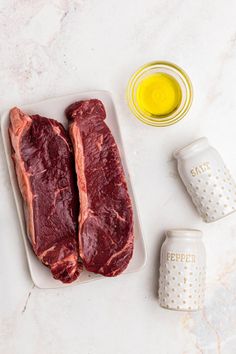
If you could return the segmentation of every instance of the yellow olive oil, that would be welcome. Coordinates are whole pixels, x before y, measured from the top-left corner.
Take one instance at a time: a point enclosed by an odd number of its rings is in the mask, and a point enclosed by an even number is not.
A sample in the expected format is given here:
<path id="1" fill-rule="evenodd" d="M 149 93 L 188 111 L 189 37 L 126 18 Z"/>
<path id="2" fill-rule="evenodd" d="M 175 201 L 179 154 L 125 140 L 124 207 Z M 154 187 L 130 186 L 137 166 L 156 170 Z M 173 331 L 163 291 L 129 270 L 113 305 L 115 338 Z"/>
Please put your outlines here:
<path id="1" fill-rule="evenodd" d="M 174 77 L 168 74 L 164 73 L 156 73 L 148 76 L 143 79 L 138 85 L 136 93 L 137 97 L 137 103 L 142 111 L 146 112 L 151 115 L 158 116 L 164 116 L 169 115 L 176 110 L 179 106 L 181 102 L 182 97 L 180 85 Z"/>

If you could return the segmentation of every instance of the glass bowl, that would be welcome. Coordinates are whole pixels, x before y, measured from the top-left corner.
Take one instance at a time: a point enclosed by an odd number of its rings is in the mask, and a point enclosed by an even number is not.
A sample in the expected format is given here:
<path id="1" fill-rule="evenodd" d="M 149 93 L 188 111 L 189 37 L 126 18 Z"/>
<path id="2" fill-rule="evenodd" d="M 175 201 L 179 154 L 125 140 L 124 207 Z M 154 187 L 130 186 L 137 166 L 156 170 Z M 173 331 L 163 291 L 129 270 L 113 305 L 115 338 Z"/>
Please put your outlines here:
<path id="1" fill-rule="evenodd" d="M 146 124 L 158 127 L 162 127 L 169 126 L 176 123 L 182 119 L 186 114 L 191 106 L 193 94 L 193 90 L 191 82 L 187 74 L 181 68 L 174 64 L 169 62 L 161 61 L 155 61 L 147 64 L 138 69 L 132 76 L 129 81 L 126 94 L 127 96 L 128 104 L 133 114 L 141 121 Z M 182 96 L 179 106 L 175 110 L 168 114 L 164 115 L 158 115 L 152 114 L 148 112 L 143 111 L 139 106 L 137 100 L 137 89 L 141 81 L 148 76 L 156 73 L 162 73 L 167 74 L 171 76 L 176 80 L 180 87 Z"/>

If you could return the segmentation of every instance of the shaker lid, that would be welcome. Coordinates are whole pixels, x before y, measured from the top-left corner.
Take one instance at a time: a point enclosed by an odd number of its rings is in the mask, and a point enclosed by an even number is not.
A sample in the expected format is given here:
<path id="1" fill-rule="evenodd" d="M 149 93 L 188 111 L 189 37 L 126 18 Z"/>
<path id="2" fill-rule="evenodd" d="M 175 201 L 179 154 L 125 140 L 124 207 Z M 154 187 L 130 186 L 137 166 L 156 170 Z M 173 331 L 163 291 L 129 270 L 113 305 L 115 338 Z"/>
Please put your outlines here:
<path id="1" fill-rule="evenodd" d="M 197 238 L 201 238 L 202 236 L 202 231 L 195 229 L 170 229 L 166 231 L 166 235 L 169 237 L 186 237 Z"/>
<path id="2" fill-rule="evenodd" d="M 199 151 L 209 146 L 207 137 L 202 137 L 180 149 L 177 149 L 173 154 L 173 155 L 176 159 L 184 157 L 191 154 Z"/>

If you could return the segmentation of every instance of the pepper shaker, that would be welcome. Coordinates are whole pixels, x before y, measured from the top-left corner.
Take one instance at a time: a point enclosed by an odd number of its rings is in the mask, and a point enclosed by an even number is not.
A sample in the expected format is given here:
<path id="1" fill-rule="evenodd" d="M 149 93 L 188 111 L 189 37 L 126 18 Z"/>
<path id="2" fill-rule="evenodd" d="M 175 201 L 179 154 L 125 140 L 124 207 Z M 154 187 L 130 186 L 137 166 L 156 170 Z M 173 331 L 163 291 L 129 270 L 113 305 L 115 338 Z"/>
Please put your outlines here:
<path id="1" fill-rule="evenodd" d="M 174 229 L 166 231 L 166 238 L 161 248 L 160 276 L 159 279 L 159 298 L 160 306 L 169 309 L 187 311 L 195 311 L 201 309 L 204 301 L 205 281 L 205 275 L 206 259 L 205 248 L 202 240 L 202 232 L 198 230 L 184 229 Z"/>

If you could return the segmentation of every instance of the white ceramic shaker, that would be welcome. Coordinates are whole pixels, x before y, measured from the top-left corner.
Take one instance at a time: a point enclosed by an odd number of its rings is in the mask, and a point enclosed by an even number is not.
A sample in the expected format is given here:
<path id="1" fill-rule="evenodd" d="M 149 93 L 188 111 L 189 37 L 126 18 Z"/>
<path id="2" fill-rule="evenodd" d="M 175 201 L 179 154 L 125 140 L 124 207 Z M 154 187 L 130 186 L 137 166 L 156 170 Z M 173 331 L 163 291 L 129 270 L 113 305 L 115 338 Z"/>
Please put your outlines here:
<path id="1" fill-rule="evenodd" d="M 161 251 L 159 286 L 159 298 L 160 306 L 171 310 L 194 311 L 201 309 L 204 301 L 205 285 L 205 269 L 206 261 L 205 248 L 202 241 L 202 232 L 198 230 L 184 229 L 173 229 L 166 232 L 166 238 L 162 246 Z"/>
<path id="2" fill-rule="evenodd" d="M 205 222 L 212 222 L 222 218 L 230 214 L 236 210 L 236 185 L 229 171 L 226 167 L 220 155 L 214 148 L 209 145 L 207 138 L 203 137 L 175 152 L 173 156 L 177 159 L 178 165 L 178 172 L 199 213 Z"/>

